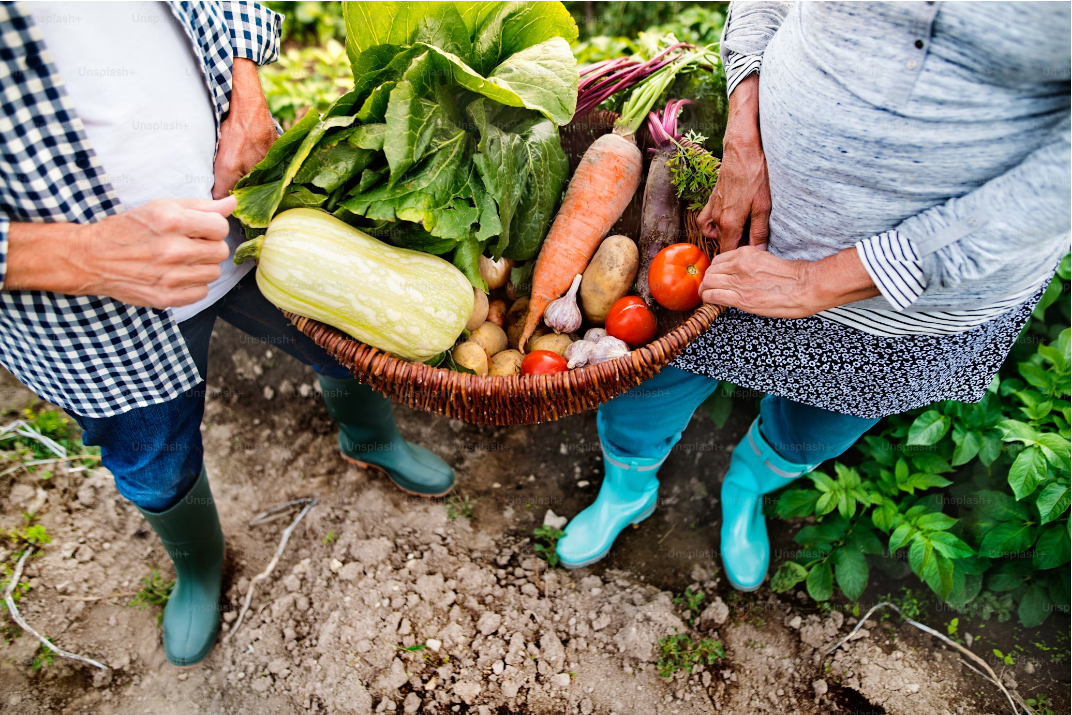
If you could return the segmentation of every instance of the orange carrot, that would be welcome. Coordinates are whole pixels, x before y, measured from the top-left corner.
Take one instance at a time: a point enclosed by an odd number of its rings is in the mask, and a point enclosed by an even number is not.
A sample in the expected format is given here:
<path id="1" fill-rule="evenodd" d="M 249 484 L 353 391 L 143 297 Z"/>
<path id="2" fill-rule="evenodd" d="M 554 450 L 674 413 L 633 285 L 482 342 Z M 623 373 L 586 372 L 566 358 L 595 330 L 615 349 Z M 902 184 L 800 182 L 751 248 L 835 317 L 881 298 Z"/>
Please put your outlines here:
<path id="1" fill-rule="evenodd" d="M 639 186 L 642 173 L 642 156 L 634 141 L 613 133 L 599 137 L 585 153 L 568 187 L 560 209 L 544 241 L 534 269 L 528 316 L 519 345 L 523 347 L 539 323 L 548 304 L 561 296 L 569 289 L 574 278 L 583 272 L 603 239 L 621 216 Z"/>

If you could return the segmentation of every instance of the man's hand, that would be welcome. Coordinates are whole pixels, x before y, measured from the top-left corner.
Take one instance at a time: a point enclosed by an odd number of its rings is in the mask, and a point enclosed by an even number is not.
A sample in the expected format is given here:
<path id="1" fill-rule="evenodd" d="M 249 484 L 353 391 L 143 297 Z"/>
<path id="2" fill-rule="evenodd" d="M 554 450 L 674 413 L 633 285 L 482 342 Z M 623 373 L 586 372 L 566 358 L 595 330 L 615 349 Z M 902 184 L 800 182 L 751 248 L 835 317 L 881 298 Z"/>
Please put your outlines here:
<path id="1" fill-rule="evenodd" d="M 819 261 L 785 260 L 753 246 L 743 246 L 736 250 L 714 257 L 701 285 L 700 293 L 704 302 L 734 307 L 752 314 L 781 318 L 799 318 L 813 315 L 823 310 L 880 294 L 859 258 L 855 248 L 849 248 Z"/>
<path id="2" fill-rule="evenodd" d="M 724 139 L 724 155 L 717 182 L 708 202 L 698 217 L 699 226 L 705 235 L 718 240 L 722 252 L 731 251 L 742 243 L 765 247 L 768 240 L 771 202 L 767 167 L 759 129 L 759 75 L 753 74 L 740 82 L 730 97 L 727 127 Z M 749 236 L 742 236 L 746 222 L 750 222 Z"/>
<path id="3" fill-rule="evenodd" d="M 230 229 L 226 218 L 234 211 L 236 199 L 230 197 L 220 200 L 190 199 L 154 201 L 92 224 L 57 223 L 53 224 L 11 223 L 9 231 L 8 267 L 3 290 L 46 290 L 71 295 L 102 295 L 133 305 L 159 308 L 176 307 L 196 302 L 208 294 L 208 284 L 220 277 L 219 263 L 227 259 L 230 249 L 224 240 Z"/>
<path id="4" fill-rule="evenodd" d="M 255 63 L 244 58 L 236 58 L 233 63 L 231 100 L 229 111 L 220 128 L 220 138 L 214 168 L 213 198 L 218 199 L 227 196 L 239 179 L 251 170 L 265 155 L 278 136 L 260 84 Z"/>

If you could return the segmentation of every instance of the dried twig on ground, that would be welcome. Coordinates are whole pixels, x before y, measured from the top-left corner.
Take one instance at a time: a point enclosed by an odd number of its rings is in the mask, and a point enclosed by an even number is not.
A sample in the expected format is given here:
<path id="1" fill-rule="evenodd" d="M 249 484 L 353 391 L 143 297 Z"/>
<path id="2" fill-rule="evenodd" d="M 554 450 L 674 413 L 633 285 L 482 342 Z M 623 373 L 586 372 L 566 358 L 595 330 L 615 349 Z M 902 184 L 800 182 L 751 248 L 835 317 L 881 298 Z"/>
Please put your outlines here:
<path id="1" fill-rule="evenodd" d="M 0 438 L 9 432 L 13 432 L 20 436 L 40 442 L 47 449 L 58 457 L 65 458 L 68 456 L 66 449 L 51 439 L 36 431 L 26 422 L 22 420 L 17 420 L 9 424 L 0 428 Z"/>
<path id="2" fill-rule="evenodd" d="M 55 464 L 69 462 L 77 460 L 95 460 L 99 461 L 100 457 L 93 455 L 76 455 L 60 458 L 29 461 L 20 463 L 0 473 L 0 477 L 5 476 L 22 468 L 50 464 Z"/>
<path id="3" fill-rule="evenodd" d="M 109 594 L 98 596 L 77 596 L 61 595 L 57 597 L 61 600 L 83 601 L 87 602 L 104 600 L 112 598 L 123 598 L 137 595 L 137 592 L 114 592 Z"/>
<path id="4" fill-rule="evenodd" d="M 5 602 L 12 618 L 23 630 L 36 638 L 43 646 L 62 657 L 83 662 L 103 670 L 107 670 L 107 666 L 95 660 L 60 649 L 26 623 L 19 612 L 14 599 L 14 591 L 21 577 L 25 562 L 28 557 L 35 548 L 31 545 L 26 547 L 18 561 L 15 569 L 5 591 Z"/>
<path id="5" fill-rule="evenodd" d="M 305 498 L 288 502 L 255 516 L 249 523 L 250 527 L 263 523 L 270 517 L 288 508 L 301 504 L 306 505 L 289 526 L 284 530 L 281 540 L 271 561 L 263 572 L 254 577 L 251 581 L 241 610 L 233 628 L 224 638 L 224 642 L 228 641 L 237 633 L 250 606 L 257 583 L 266 580 L 271 574 L 278 562 L 294 529 L 311 508 L 319 502 L 317 498 Z"/>
<path id="6" fill-rule="evenodd" d="M 986 661 L 963 646 L 937 631 L 904 615 L 900 608 L 890 602 L 882 602 L 872 607 L 859 621 L 854 629 L 847 635 L 826 651 L 824 657 L 831 654 L 849 640 L 856 632 L 860 630 L 874 612 L 880 608 L 885 607 L 891 608 L 904 618 L 905 622 L 937 638 L 954 648 L 974 661 L 984 669 L 985 673 L 972 668 L 976 672 L 996 686 L 1007 698 L 1015 715 L 1019 715 L 1020 711 L 1012 696 Z M 1032 715 L 1032 711 L 1023 706 L 1028 715 Z"/>

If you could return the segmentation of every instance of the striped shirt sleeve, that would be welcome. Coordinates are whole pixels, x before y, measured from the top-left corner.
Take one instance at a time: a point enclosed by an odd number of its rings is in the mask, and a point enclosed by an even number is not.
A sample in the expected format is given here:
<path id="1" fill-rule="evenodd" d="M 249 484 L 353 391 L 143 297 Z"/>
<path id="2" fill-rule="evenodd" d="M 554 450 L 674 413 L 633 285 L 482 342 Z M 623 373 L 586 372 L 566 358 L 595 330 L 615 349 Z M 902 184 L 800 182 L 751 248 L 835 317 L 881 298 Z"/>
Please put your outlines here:
<path id="1" fill-rule="evenodd" d="M 761 62 L 761 56 L 744 55 L 729 51 L 726 57 L 725 70 L 727 86 L 727 96 L 731 95 L 738 84 L 751 74 L 760 72 Z"/>
<path id="2" fill-rule="evenodd" d="M 8 249 L 8 233 L 10 225 L 9 219 L 6 216 L 0 215 L 0 290 L 2 290 L 6 274 L 6 261 Z"/>
<path id="3" fill-rule="evenodd" d="M 875 285 L 884 297 L 898 310 L 903 310 L 910 306 L 923 294 L 927 285 L 920 258 L 908 238 L 899 234 L 897 230 L 891 230 L 866 239 L 856 244 L 858 254 L 865 268 L 874 281 Z"/>

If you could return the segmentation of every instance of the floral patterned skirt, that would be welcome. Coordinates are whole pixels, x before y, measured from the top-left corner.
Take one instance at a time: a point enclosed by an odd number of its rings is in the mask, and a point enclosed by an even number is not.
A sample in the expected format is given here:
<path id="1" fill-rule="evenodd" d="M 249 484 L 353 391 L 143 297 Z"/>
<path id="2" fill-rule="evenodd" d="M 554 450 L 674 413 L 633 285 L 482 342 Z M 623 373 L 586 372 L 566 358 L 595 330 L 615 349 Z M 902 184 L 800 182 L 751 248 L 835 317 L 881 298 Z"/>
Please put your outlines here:
<path id="1" fill-rule="evenodd" d="M 865 418 L 879 418 L 943 400 L 974 402 L 981 400 L 1045 289 L 1045 285 L 1028 300 L 995 319 L 966 332 L 953 335 L 888 337 L 874 335 L 813 316 L 800 319 L 767 318 L 729 309 L 673 362 L 674 367 L 829 410 Z"/>

